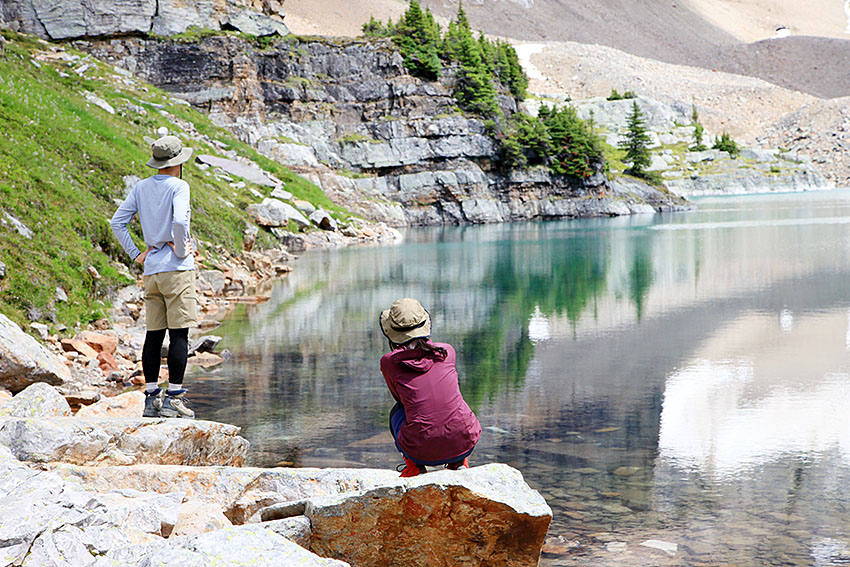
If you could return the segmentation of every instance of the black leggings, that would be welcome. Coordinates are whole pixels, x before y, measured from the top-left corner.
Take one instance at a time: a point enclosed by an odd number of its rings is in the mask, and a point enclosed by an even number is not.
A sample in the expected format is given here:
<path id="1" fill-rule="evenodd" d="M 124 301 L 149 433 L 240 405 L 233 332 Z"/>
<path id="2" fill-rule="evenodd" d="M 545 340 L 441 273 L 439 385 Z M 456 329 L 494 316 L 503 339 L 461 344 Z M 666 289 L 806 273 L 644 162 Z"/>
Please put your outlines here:
<path id="1" fill-rule="evenodd" d="M 167 362 L 169 373 L 169 383 L 174 384 L 182 384 L 187 363 L 188 353 L 188 327 L 178 329 L 169 329 L 169 345 L 167 357 Z M 165 337 L 166 329 L 147 331 L 142 353 L 142 364 L 146 383 L 158 383 L 161 357 L 161 349 Z"/>

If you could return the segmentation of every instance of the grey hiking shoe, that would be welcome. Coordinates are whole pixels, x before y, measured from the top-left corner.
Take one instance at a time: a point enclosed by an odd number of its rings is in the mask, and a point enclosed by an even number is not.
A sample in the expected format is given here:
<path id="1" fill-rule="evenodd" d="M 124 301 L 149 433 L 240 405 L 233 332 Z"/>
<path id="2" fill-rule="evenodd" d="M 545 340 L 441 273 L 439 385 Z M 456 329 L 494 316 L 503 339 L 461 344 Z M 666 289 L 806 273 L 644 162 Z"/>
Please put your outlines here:
<path id="1" fill-rule="evenodd" d="M 187 407 L 183 398 L 186 392 L 185 388 L 174 392 L 167 392 L 164 399 L 159 413 L 160 417 L 193 419 L 195 415 L 193 410 Z"/>
<path id="2" fill-rule="evenodd" d="M 152 392 L 145 392 L 145 404 L 142 418 L 143 417 L 160 417 L 160 410 L 163 404 L 162 397 L 162 388 L 158 388 Z"/>

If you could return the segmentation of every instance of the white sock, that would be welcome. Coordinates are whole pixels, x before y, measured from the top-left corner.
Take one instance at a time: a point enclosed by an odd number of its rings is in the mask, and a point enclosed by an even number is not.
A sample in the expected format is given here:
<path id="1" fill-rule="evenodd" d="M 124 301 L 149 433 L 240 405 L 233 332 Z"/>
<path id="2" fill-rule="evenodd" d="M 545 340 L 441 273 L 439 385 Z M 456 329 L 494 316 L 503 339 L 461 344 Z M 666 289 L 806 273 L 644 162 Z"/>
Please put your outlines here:
<path id="1" fill-rule="evenodd" d="M 150 393 L 155 392 L 158 386 L 157 383 L 148 383 L 146 381 L 145 387 L 145 392 Z"/>
<path id="2" fill-rule="evenodd" d="M 168 392 L 172 392 L 177 391 L 183 389 L 183 385 L 181 384 L 173 384 L 169 381 L 167 389 Z"/>

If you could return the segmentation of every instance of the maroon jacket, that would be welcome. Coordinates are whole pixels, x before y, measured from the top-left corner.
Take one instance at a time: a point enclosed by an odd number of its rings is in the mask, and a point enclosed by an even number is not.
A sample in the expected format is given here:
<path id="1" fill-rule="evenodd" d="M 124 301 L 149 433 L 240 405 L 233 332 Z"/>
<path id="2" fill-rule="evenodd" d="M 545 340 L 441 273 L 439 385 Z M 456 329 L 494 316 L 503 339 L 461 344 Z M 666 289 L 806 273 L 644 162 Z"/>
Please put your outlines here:
<path id="1" fill-rule="evenodd" d="M 440 461 L 460 456 L 472 450 L 481 435 L 481 427 L 476 417 L 463 398 L 459 389 L 455 351 L 449 344 L 432 343 L 446 349 L 447 357 L 443 362 L 421 349 L 398 349 L 384 355 L 380 362 L 381 371 L 394 398 L 402 404 L 405 410 L 406 420 L 399 433 L 398 442 L 404 451 L 413 458 L 425 461 Z"/>

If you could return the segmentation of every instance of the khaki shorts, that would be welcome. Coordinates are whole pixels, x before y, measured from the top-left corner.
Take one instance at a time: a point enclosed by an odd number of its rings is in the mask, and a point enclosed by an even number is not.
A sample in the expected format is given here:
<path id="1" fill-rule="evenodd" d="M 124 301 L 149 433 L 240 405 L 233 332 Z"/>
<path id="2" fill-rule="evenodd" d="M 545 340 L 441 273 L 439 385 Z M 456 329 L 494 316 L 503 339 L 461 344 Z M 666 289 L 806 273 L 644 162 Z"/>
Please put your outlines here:
<path id="1" fill-rule="evenodd" d="M 195 287 L 195 270 L 162 272 L 150 275 L 144 277 L 146 316 L 146 330 L 176 329 L 197 326 L 197 306 L 198 302 Z"/>

